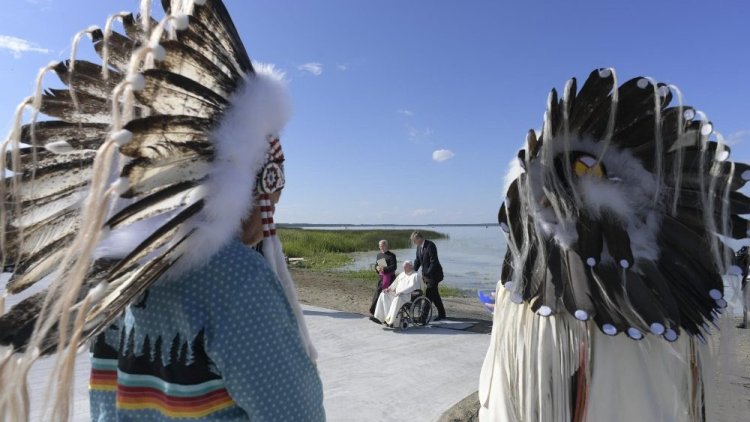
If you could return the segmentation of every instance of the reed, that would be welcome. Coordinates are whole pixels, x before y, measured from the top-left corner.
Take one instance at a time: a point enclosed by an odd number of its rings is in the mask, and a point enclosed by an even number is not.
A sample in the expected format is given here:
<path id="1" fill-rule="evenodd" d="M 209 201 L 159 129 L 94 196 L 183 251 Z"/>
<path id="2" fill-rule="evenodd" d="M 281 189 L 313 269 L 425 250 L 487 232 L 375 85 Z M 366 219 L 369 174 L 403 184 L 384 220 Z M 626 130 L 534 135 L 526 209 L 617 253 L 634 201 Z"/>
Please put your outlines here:
<path id="1" fill-rule="evenodd" d="M 371 230 L 313 230 L 293 228 L 278 228 L 277 233 L 283 245 L 285 254 L 290 258 L 304 258 L 308 259 L 328 255 L 328 259 L 336 259 L 329 254 L 344 254 L 356 252 L 378 251 L 378 242 L 382 239 L 388 240 L 391 249 L 403 249 L 411 246 L 409 237 L 414 230 L 410 229 L 392 230 L 375 229 Z M 447 238 L 447 235 L 438 232 L 426 230 L 419 230 L 427 239 L 436 239 Z"/>

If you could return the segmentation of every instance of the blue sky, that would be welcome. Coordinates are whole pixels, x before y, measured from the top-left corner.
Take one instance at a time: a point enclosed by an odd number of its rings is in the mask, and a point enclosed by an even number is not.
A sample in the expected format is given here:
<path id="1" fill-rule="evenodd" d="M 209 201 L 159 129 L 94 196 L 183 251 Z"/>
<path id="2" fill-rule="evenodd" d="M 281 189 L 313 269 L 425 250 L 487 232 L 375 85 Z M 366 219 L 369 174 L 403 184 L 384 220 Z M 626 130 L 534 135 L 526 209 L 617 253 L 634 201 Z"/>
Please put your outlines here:
<path id="1" fill-rule="evenodd" d="M 277 212 L 277 221 L 321 223 L 494 223 L 502 197 L 503 175 L 529 129 L 540 127 L 549 88 L 562 88 L 569 77 L 585 78 L 595 67 L 614 66 L 621 81 L 637 76 L 649 76 L 681 87 L 687 103 L 705 111 L 717 129 L 734 144 L 734 159 L 750 160 L 750 82 L 746 76 L 750 63 L 750 1 L 521 1 L 335 0 L 303 1 L 267 0 L 225 0 L 252 60 L 273 63 L 287 72 L 296 111 L 281 140 L 286 156 L 287 185 Z M 109 13 L 138 9 L 136 0 L 16 0 L 5 5 L 0 40 L 0 131 L 7 134 L 15 105 L 31 92 L 38 67 L 69 56 L 69 43 L 75 32 L 92 24 L 103 25 Z M 432 159 L 436 150 L 448 150 L 444 162 Z M 47 85 L 58 84 L 50 76 Z"/>

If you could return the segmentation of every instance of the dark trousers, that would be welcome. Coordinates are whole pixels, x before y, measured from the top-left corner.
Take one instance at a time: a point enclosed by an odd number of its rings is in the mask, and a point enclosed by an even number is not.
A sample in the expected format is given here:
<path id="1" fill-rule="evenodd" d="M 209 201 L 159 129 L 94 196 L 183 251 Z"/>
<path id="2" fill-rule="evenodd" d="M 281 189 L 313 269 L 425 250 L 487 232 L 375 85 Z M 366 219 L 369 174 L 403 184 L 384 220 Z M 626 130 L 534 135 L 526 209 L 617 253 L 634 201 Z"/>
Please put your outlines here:
<path id="1" fill-rule="evenodd" d="M 376 289 L 372 299 L 371 305 L 369 310 L 370 314 L 374 314 L 376 306 L 379 296 L 382 291 L 381 285 L 382 281 L 381 277 L 378 277 L 377 283 L 376 285 Z"/>
<path id="2" fill-rule="evenodd" d="M 438 283 L 433 282 L 429 280 L 425 280 L 425 284 L 427 285 L 425 293 L 426 297 L 435 305 L 438 311 L 438 318 L 445 318 L 446 314 L 439 292 L 438 287 Z"/>

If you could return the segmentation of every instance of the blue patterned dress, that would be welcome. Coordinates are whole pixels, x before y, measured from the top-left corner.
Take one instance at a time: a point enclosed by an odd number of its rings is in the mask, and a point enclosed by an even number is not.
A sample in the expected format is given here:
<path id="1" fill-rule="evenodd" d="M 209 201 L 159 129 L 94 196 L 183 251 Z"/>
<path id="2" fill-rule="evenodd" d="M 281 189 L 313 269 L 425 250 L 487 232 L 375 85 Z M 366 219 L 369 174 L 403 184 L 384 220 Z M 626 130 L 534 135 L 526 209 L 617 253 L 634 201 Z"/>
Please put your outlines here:
<path id="1" fill-rule="evenodd" d="M 92 344 L 92 370 L 90 386 L 91 415 L 93 421 L 167 421 L 185 419 L 195 421 L 325 421 L 322 387 L 315 367 L 306 353 L 293 312 L 276 277 L 262 256 L 237 241 L 232 241 L 200 268 L 174 281 L 160 281 L 129 307 L 123 317 Z"/>

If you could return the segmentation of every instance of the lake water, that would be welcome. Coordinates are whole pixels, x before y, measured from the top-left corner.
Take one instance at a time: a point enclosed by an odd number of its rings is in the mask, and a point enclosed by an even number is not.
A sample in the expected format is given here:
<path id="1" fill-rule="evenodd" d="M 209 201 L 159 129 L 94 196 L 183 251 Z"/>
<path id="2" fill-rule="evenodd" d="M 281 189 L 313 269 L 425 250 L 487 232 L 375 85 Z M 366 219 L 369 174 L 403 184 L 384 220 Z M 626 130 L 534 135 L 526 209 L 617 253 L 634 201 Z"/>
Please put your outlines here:
<path id="1" fill-rule="evenodd" d="M 468 289 L 493 289 L 500 277 L 502 261 L 506 247 L 503 233 L 499 226 L 432 226 L 424 228 L 449 235 L 449 239 L 438 239 L 434 241 L 438 250 L 439 259 L 444 270 L 445 277 L 443 284 L 449 286 Z M 343 269 L 369 269 L 375 261 L 377 253 L 377 245 L 373 245 L 373 252 L 353 253 L 354 262 Z M 412 247 L 408 249 L 396 249 L 391 251 L 396 255 L 400 272 L 402 262 L 407 259 L 413 261 L 416 255 L 416 248 Z M 348 230 L 367 229 L 397 230 L 405 227 L 359 226 L 355 227 L 348 226 Z M 311 229 L 343 229 L 346 227 L 305 227 Z"/>

